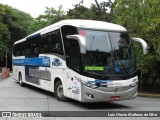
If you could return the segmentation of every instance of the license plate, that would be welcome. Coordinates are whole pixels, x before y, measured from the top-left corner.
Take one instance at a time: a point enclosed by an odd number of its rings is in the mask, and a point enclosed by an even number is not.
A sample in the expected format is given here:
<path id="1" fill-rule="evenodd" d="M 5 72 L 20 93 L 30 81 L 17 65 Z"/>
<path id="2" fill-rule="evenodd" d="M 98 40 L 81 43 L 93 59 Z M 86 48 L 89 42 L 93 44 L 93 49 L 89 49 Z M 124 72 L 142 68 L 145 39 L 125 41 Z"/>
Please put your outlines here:
<path id="1" fill-rule="evenodd" d="M 119 101 L 120 100 L 120 96 L 111 96 L 110 99 L 112 101 Z"/>

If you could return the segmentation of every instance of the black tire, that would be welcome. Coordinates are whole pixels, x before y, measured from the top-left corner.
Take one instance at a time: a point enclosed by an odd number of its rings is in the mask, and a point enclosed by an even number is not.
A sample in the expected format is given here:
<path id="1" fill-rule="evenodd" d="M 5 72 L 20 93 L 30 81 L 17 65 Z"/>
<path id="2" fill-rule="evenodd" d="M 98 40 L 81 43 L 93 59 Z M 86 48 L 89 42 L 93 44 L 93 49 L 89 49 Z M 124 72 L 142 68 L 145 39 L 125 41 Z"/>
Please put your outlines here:
<path id="1" fill-rule="evenodd" d="M 63 85 L 62 85 L 61 81 L 57 81 L 54 88 L 55 98 L 56 96 L 57 100 L 62 101 L 64 102 L 68 100 L 64 95 L 63 89 Z"/>
<path id="2" fill-rule="evenodd" d="M 19 77 L 19 82 L 20 86 L 24 86 L 24 83 L 22 81 L 22 76 L 20 72 Z"/>

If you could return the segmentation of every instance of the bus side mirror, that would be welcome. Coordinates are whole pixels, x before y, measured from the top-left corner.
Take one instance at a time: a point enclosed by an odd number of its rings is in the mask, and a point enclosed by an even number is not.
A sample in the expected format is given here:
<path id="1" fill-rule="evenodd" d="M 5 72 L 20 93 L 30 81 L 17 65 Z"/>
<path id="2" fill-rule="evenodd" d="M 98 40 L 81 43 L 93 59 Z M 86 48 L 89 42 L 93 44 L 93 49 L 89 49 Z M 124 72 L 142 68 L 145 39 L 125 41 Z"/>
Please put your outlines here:
<path id="1" fill-rule="evenodd" d="M 143 51 L 143 54 L 147 54 L 148 52 L 148 45 L 143 39 L 139 38 L 131 37 L 131 40 L 141 43 Z"/>
<path id="2" fill-rule="evenodd" d="M 79 35 L 68 35 L 66 36 L 68 39 L 77 40 L 80 46 L 80 51 L 82 54 L 86 54 L 86 42 L 83 36 Z"/>

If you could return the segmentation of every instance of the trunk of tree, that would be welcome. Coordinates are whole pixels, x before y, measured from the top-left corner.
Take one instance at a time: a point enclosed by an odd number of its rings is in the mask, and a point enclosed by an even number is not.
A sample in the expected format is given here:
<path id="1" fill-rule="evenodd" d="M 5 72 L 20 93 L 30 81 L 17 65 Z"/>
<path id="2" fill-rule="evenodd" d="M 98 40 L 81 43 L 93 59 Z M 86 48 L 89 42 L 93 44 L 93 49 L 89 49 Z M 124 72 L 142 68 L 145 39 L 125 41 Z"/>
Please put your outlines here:
<path id="1" fill-rule="evenodd" d="M 95 0 L 95 2 L 98 8 L 98 12 L 100 13 L 101 12 L 101 8 L 97 0 Z"/>

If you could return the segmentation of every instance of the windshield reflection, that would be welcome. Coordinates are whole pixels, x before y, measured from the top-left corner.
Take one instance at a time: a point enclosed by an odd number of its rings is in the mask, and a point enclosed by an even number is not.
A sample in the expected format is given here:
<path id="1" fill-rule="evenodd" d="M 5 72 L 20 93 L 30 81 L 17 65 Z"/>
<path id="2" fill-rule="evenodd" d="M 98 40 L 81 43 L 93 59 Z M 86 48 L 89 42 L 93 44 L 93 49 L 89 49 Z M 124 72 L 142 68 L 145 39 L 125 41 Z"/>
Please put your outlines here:
<path id="1" fill-rule="evenodd" d="M 86 40 L 87 50 L 86 54 L 82 57 L 84 71 L 91 73 L 94 73 L 99 74 L 104 76 L 117 75 L 127 75 L 131 73 L 135 72 L 135 59 L 133 49 L 128 34 L 125 32 L 108 32 L 104 31 L 86 30 L 80 30 L 80 34 L 82 33 Z"/>

